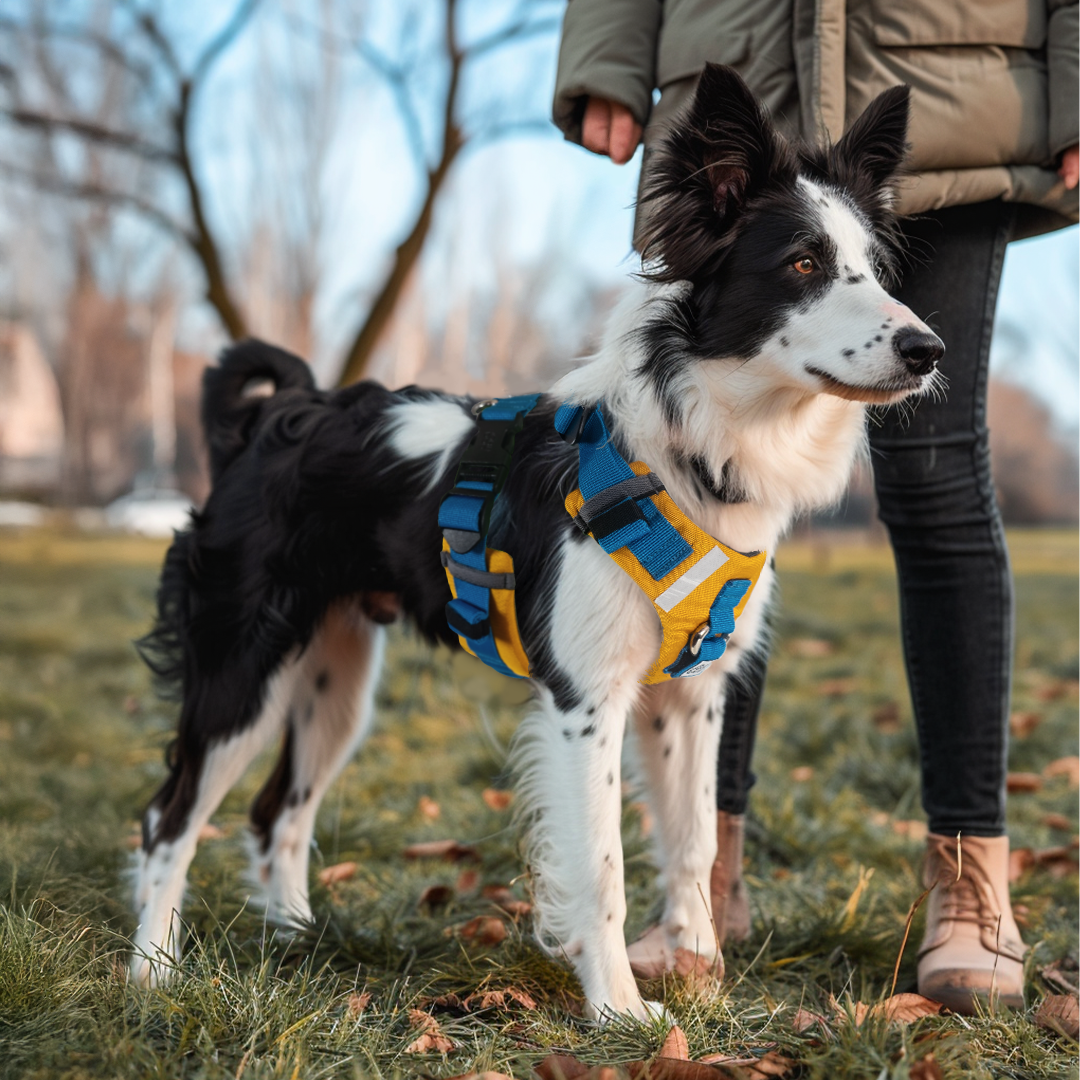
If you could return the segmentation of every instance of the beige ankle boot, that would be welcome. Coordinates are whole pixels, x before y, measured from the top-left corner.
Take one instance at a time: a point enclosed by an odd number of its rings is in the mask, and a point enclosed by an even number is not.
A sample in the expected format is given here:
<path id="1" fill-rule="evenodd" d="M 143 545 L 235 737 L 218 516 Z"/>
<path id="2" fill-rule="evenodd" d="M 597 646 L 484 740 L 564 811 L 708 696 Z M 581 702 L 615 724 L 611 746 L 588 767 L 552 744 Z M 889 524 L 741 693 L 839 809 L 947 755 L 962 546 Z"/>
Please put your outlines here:
<path id="1" fill-rule="evenodd" d="M 749 937 L 751 927 L 749 904 L 742 873 L 745 816 L 717 812 L 717 854 L 710 876 L 710 903 L 718 940 L 721 945 L 730 940 L 741 941 Z M 631 969 L 639 978 L 655 978 L 670 970 L 679 970 L 679 965 L 668 949 L 666 935 L 661 924 L 650 928 L 628 947 Z M 722 978 L 723 968 L 721 958 L 716 969 L 718 976 Z"/>
<path id="2" fill-rule="evenodd" d="M 1023 1007 L 1023 957 L 1026 950 L 1011 910 L 1008 886 L 1009 838 L 961 837 L 959 859 L 956 838 L 929 834 L 923 885 L 937 884 L 927 899 L 927 927 L 918 956 L 918 990 L 925 996 L 941 1002 L 957 1013 L 973 1013 L 975 996 L 989 999 L 991 993 L 1008 1007 Z"/>

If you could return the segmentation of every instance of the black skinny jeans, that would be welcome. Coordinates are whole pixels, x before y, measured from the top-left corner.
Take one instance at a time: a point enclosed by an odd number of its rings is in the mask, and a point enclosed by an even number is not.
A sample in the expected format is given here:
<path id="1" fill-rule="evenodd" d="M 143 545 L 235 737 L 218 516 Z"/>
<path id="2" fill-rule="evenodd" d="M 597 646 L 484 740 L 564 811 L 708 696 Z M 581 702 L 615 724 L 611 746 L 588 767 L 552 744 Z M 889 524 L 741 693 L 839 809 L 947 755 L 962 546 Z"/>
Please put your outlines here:
<path id="1" fill-rule="evenodd" d="M 919 739 L 923 803 L 932 833 L 995 836 L 1004 834 L 1007 740 L 1014 623 L 1013 591 L 1007 548 L 991 477 L 986 416 L 989 349 L 1002 264 L 1013 221 L 1012 207 L 997 201 L 938 211 L 904 225 L 911 255 L 897 298 L 927 322 L 946 343 L 941 369 L 948 378 L 946 401 L 919 400 L 913 416 L 892 408 L 869 432 L 879 516 L 888 529 L 897 566 L 904 654 Z M 718 766 L 718 809 L 743 814 L 754 779 L 750 765 L 767 661 L 761 656 L 742 680 L 729 688 Z"/>

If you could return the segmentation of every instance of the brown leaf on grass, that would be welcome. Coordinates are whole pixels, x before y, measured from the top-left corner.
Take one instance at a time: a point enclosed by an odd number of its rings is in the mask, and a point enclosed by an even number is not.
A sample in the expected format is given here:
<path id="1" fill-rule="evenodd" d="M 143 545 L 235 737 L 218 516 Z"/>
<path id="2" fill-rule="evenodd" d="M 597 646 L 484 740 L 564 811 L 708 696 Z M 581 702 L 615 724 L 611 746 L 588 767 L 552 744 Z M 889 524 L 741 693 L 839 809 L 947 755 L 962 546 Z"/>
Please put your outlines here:
<path id="1" fill-rule="evenodd" d="M 1008 772 L 1006 780 L 1006 791 L 1011 794 L 1026 793 L 1033 793 L 1039 791 L 1043 785 L 1043 779 L 1038 774 L 1029 772 Z"/>
<path id="2" fill-rule="evenodd" d="M 821 1027 L 824 1031 L 828 1032 L 828 1022 L 825 1016 L 799 1007 L 792 1018 L 792 1028 L 799 1033 L 805 1032 L 816 1025 Z"/>
<path id="3" fill-rule="evenodd" d="M 505 912 L 516 919 L 531 913 L 532 909 L 531 903 L 516 898 L 508 887 L 495 885 L 483 886 L 482 896 L 495 904 Z"/>
<path id="4" fill-rule="evenodd" d="M 792 769 L 789 774 L 791 780 L 798 783 L 802 783 L 810 781 L 814 775 L 814 767 L 807 765 L 802 765 Z"/>
<path id="5" fill-rule="evenodd" d="M 338 883 L 352 879 L 357 872 L 358 864 L 352 860 L 328 866 L 319 871 L 318 880 L 323 886 L 328 887 Z"/>
<path id="6" fill-rule="evenodd" d="M 803 638 L 790 640 L 787 645 L 788 651 L 793 655 L 800 658 L 809 659 L 825 658 L 831 655 L 834 650 L 833 644 L 827 640 L 811 638 Z"/>
<path id="7" fill-rule="evenodd" d="M 422 795 L 418 801 L 418 810 L 422 815 L 430 820 L 437 820 L 441 815 L 441 807 L 435 800 L 426 795 Z"/>
<path id="8" fill-rule="evenodd" d="M 199 830 L 198 837 L 198 842 L 217 840 L 223 838 L 226 834 L 221 828 L 209 822 Z"/>
<path id="9" fill-rule="evenodd" d="M 944 1075 L 932 1052 L 910 1065 L 909 1080 L 944 1080 Z"/>
<path id="10" fill-rule="evenodd" d="M 1045 869 L 1054 877 L 1060 879 L 1078 871 L 1078 858 L 1077 851 L 1070 846 L 1061 846 L 1036 851 L 1034 857 L 1037 864 Z"/>
<path id="11" fill-rule="evenodd" d="M 1034 1022 L 1037 1026 L 1063 1034 L 1074 1040 L 1080 1035 L 1080 1015 L 1077 998 L 1072 995 L 1050 995 L 1043 1000 L 1035 1014 Z"/>
<path id="12" fill-rule="evenodd" d="M 849 695 L 859 686 L 859 679 L 852 677 L 842 677 L 823 680 L 817 684 L 816 688 L 818 695 L 832 697 Z"/>
<path id="13" fill-rule="evenodd" d="M 888 1021 L 907 1024 L 927 1016 L 940 1015 L 945 1007 L 941 1003 L 918 994 L 908 993 L 899 993 L 886 999 L 871 1009 L 871 1014 L 875 1016 L 884 1016 Z"/>
<path id="14" fill-rule="evenodd" d="M 418 907 L 425 907 L 431 909 L 437 909 L 445 906 L 454 898 L 454 891 L 452 887 L 445 885 L 431 885 L 426 888 L 420 896 L 418 902 Z"/>
<path id="15" fill-rule="evenodd" d="M 513 1080 L 513 1078 L 501 1073 L 492 1071 L 485 1071 L 483 1072 L 471 1072 L 462 1074 L 449 1078 L 449 1080 Z"/>
<path id="16" fill-rule="evenodd" d="M 631 1080 L 723 1080 L 727 1077 L 736 1077 L 737 1073 L 718 1070 L 712 1066 L 697 1062 L 675 1058 L 658 1057 L 648 1061 L 636 1061 L 627 1063 L 623 1066 L 627 1071 Z"/>
<path id="17" fill-rule="evenodd" d="M 507 936 L 506 924 L 500 918 L 492 916 L 478 916 L 465 923 L 449 929 L 448 933 L 456 935 L 465 941 L 480 945 L 492 946 L 500 944 Z"/>
<path id="18" fill-rule="evenodd" d="M 451 862 L 456 862 L 468 860 L 479 861 L 479 854 L 475 848 L 451 839 L 415 843 L 405 848 L 403 854 L 406 859 L 411 861 L 423 858 L 431 858 L 440 859 Z"/>
<path id="19" fill-rule="evenodd" d="M 516 1004 L 532 1012 L 538 1008 L 536 1001 L 525 991 L 516 987 L 507 987 L 500 989 L 488 989 L 471 994 L 462 1001 L 462 1007 L 467 1011 L 478 1009 L 497 1008 L 503 1009 L 507 1008 L 512 1004 Z"/>
<path id="20" fill-rule="evenodd" d="M 575 1080 L 589 1072 L 589 1067 L 571 1055 L 552 1054 L 548 1056 L 532 1068 L 533 1075 L 541 1080 Z"/>
<path id="21" fill-rule="evenodd" d="M 1080 757 L 1070 756 L 1057 759 L 1046 766 L 1042 772 L 1044 778 L 1051 779 L 1061 776 L 1066 777 L 1073 788 L 1080 787 Z"/>
<path id="22" fill-rule="evenodd" d="M 1075 695 L 1080 687 L 1077 680 L 1067 679 L 1055 679 L 1034 690 L 1034 695 L 1038 700 L 1046 702 L 1058 700 L 1071 695 Z"/>
<path id="23" fill-rule="evenodd" d="M 1072 824 L 1067 816 L 1059 813 L 1047 813 L 1042 820 L 1043 824 L 1047 827 L 1057 831 L 1070 832 L 1072 828 Z"/>
<path id="24" fill-rule="evenodd" d="M 482 799 L 489 808 L 496 811 L 502 811 L 507 809 L 511 804 L 513 800 L 513 793 L 509 791 L 490 788 L 485 788 L 482 793 Z"/>
<path id="25" fill-rule="evenodd" d="M 127 835 L 123 842 L 126 848 L 134 850 L 140 848 L 142 844 L 142 831 Z"/>
<path id="26" fill-rule="evenodd" d="M 1041 714 L 1030 711 L 1018 711 L 1012 713 L 1009 718 L 1009 726 L 1011 734 L 1016 738 L 1021 739 L 1025 738 L 1032 734 L 1042 720 Z"/>
<path id="27" fill-rule="evenodd" d="M 681 1028 L 676 1025 L 671 1028 L 663 1042 L 658 1053 L 659 1057 L 685 1060 L 689 1060 L 689 1048 L 687 1038 Z"/>
<path id="28" fill-rule="evenodd" d="M 799 1063 L 795 1060 L 784 1056 L 775 1051 L 769 1050 L 762 1057 L 750 1056 L 738 1057 L 722 1054 L 713 1054 L 700 1059 L 701 1063 L 707 1064 L 718 1071 L 720 1076 L 738 1077 L 742 1080 L 772 1080 L 788 1076 Z M 714 1080 L 717 1072 L 713 1072 Z"/>
<path id="29" fill-rule="evenodd" d="M 877 730 L 885 734 L 891 734 L 897 732 L 900 727 L 900 707 L 897 701 L 889 701 L 874 708 L 871 713 L 871 719 Z"/>
<path id="30" fill-rule="evenodd" d="M 1031 926 L 1030 915 L 1030 910 L 1026 904 L 1014 903 L 1013 908 L 1014 919 L 1019 927 L 1023 928 L 1027 928 Z"/>
<path id="31" fill-rule="evenodd" d="M 420 1032 L 417 1038 L 403 1051 L 410 1054 L 437 1053 L 448 1053 L 455 1049 L 455 1044 L 442 1033 L 434 1017 L 424 1011 L 415 1009 L 409 1009 L 408 1014 L 411 1024 L 414 1029 L 418 1028 Z"/>
<path id="32" fill-rule="evenodd" d="M 470 868 L 465 868 L 460 872 L 454 888 L 459 895 L 464 895 L 473 892 L 477 887 L 479 883 L 479 873 L 476 869 Z"/>
<path id="33" fill-rule="evenodd" d="M 370 1003 L 372 996 L 369 992 L 364 992 L 357 994 L 350 994 L 347 1000 L 346 1009 L 347 1018 L 354 1019 L 360 1016 L 365 1010 Z"/>

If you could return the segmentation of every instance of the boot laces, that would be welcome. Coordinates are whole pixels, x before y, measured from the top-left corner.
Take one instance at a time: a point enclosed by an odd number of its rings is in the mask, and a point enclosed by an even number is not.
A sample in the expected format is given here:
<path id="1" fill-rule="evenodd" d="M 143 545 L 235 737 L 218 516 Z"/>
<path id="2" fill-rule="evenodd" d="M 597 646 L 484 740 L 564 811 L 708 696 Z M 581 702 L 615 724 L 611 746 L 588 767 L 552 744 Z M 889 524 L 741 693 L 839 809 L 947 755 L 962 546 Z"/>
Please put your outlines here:
<path id="1" fill-rule="evenodd" d="M 937 888 L 943 892 L 939 918 L 943 921 L 973 923 L 996 934 L 1001 913 L 995 893 L 987 875 L 977 860 L 967 851 L 958 859 L 955 840 L 934 841 L 933 848 L 937 863 Z"/>

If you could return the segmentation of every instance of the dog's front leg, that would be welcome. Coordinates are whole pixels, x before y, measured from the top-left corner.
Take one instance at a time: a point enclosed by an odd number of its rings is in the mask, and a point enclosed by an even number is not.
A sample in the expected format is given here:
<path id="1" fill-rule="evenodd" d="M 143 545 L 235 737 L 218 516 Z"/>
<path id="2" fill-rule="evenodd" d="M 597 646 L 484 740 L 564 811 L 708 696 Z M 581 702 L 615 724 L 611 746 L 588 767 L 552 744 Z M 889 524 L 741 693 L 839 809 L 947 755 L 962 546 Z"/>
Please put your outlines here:
<path id="1" fill-rule="evenodd" d="M 723 974 L 723 965 L 710 908 L 710 874 L 716 853 L 716 763 L 722 723 L 722 675 L 717 671 L 649 687 L 634 712 L 637 741 L 650 804 L 656 821 L 655 852 L 665 893 L 665 907 L 660 926 L 664 934 L 661 952 L 656 958 L 657 970 Z"/>
<path id="2" fill-rule="evenodd" d="M 644 1020 L 650 1013 L 639 995 L 626 952 L 624 926 L 626 910 L 621 837 L 621 751 L 627 716 L 640 691 L 638 680 L 659 647 L 659 628 L 647 599 L 597 546 L 567 544 L 551 616 L 551 664 L 539 690 L 540 709 L 525 720 L 514 743 L 520 801 L 529 823 L 529 863 L 533 877 L 537 933 L 543 943 L 570 959 L 581 982 L 590 1016 L 601 1020 L 625 1013 Z"/>

